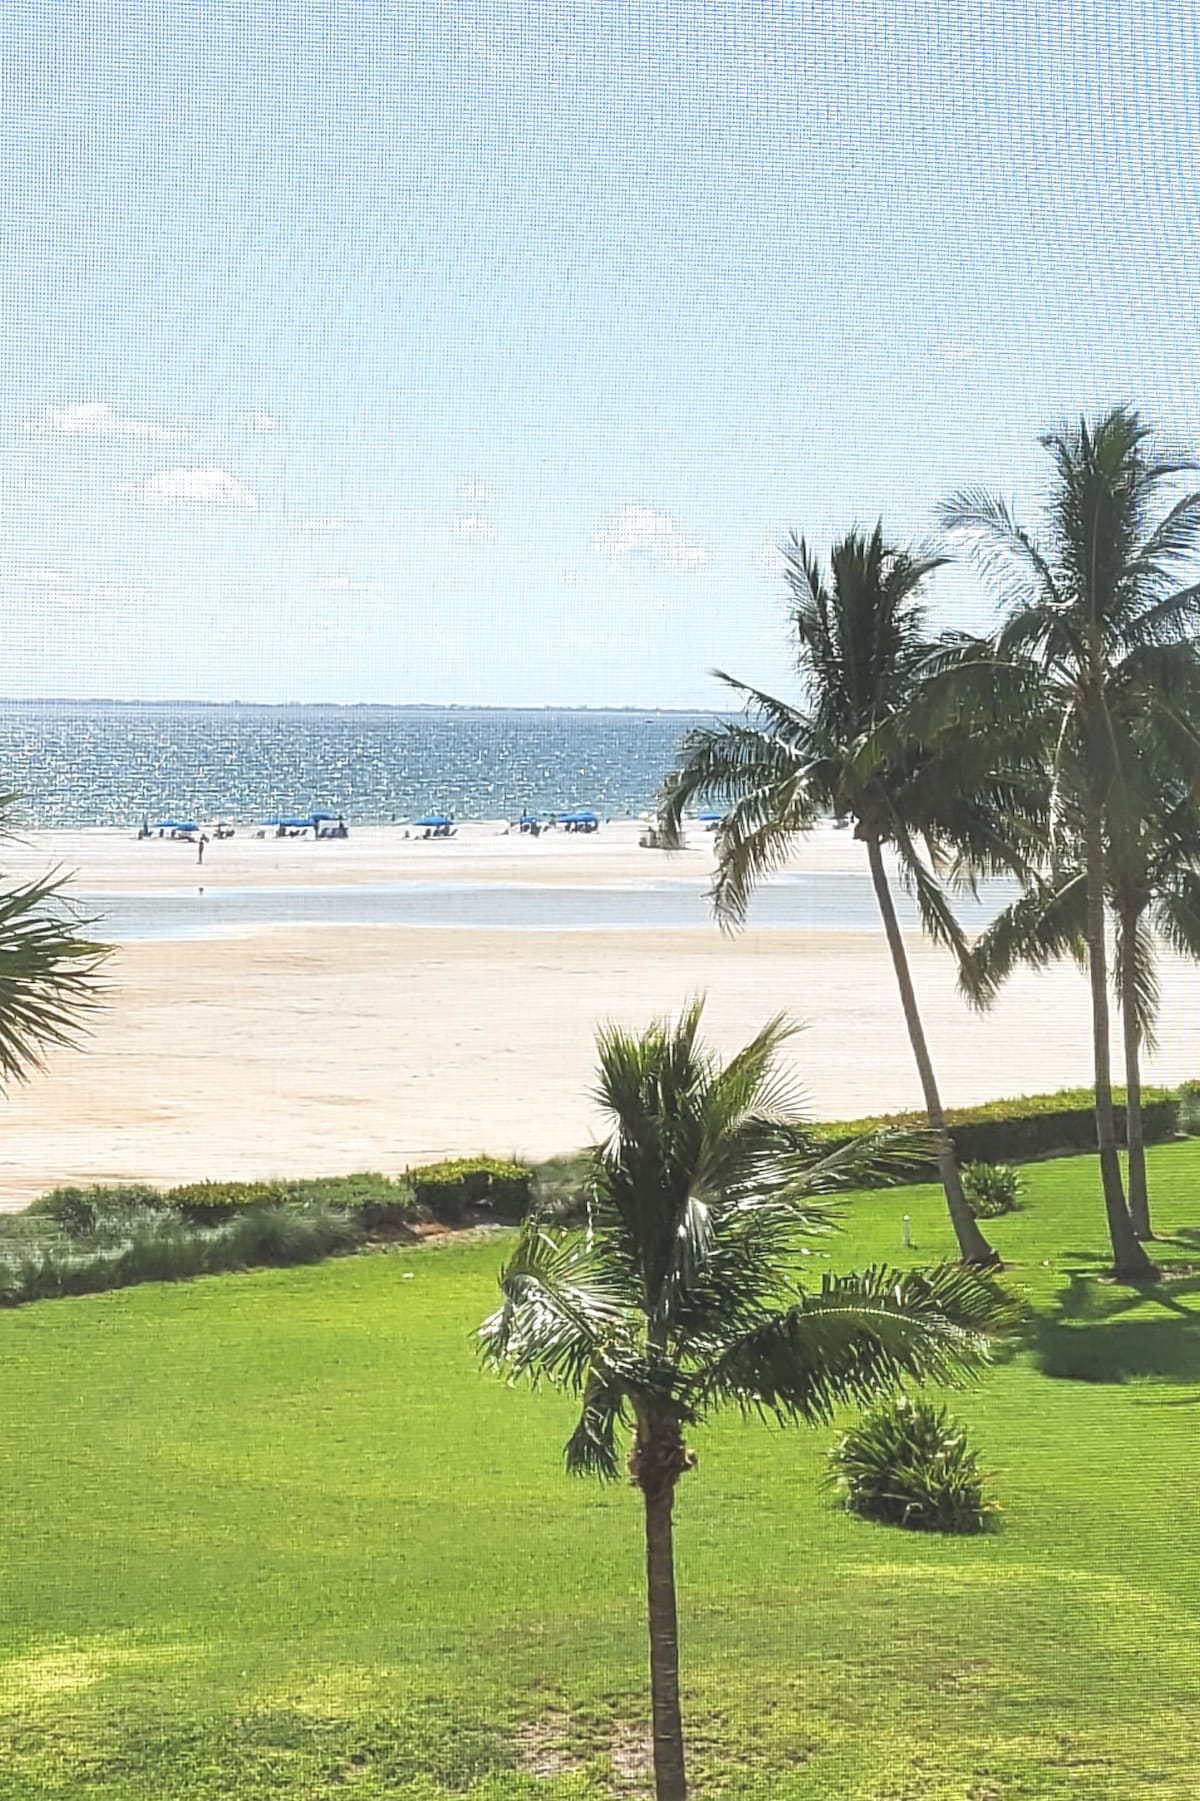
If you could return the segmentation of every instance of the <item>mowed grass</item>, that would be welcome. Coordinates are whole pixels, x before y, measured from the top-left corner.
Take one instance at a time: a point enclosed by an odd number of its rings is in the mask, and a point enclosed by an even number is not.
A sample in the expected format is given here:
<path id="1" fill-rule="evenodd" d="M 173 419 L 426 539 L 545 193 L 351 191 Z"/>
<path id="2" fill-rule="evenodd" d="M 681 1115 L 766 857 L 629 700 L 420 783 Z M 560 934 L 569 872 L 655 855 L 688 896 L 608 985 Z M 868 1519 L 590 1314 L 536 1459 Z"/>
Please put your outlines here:
<path id="1" fill-rule="evenodd" d="M 563 1398 L 511 1389 L 477 1368 L 469 1334 L 494 1303 L 498 1237 L 32 1306 L 0 1317 L 3 1537 L 0 1661 L 0 1796 L 13 1798 L 274 1797 L 586 1801 L 643 1793 L 646 1707 L 640 1509 L 634 1492 L 567 1479 L 560 1457 L 571 1414 Z M 1200 1569 L 1195 1513 L 1200 1352 L 1200 1142 L 1153 1151 L 1154 1198 L 1174 1279 L 1141 1296 L 1102 1284 L 1103 1222 L 1093 1163 L 1075 1159 L 1031 1168 L 1026 1211 L 989 1226 L 1036 1311 L 1026 1343 L 953 1404 L 975 1433 L 1005 1510 L 1000 1531 L 971 1541 L 924 1538 L 841 1516 L 818 1486 L 831 1429 L 783 1431 L 731 1418 L 695 1434 L 700 1466 L 681 1485 L 677 1529 L 685 1698 L 698 1796 L 967 1801 L 1014 1797 L 1194 1797 Z M 855 1198 L 829 1251 L 844 1263 L 937 1259 L 951 1249 L 936 1192 L 913 1188 Z M 901 1251 L 902 1214 L 911 1214 L 916 1250 Z"/>

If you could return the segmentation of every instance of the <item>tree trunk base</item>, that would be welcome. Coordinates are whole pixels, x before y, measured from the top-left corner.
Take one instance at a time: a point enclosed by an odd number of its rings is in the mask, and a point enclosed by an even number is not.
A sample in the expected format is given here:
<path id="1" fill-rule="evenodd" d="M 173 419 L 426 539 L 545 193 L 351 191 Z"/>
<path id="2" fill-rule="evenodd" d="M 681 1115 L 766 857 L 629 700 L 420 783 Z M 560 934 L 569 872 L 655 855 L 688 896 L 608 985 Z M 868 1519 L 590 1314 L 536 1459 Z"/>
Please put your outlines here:
<path id="1" fill-rule="evenodd" d="M 963 1268 L 986 1269 L 996 1271 L 1004 1269 L 1003 1260 L 999 1252 L 989 1246 L 986 1251 L 967 1256 L 963 1256 L 958 1259 L 958 1266 Z"/>
<path id="2" fill-rule="evenodd" d="M 1114 1265 L 1103 1272 L 1104 1276 L 1110 1280 L 1137 1287 L 1159 1282 L 1162 1274 L 1160 1267 L 1148 1261 L 1129 1270 L 1119 1265 Z"/>

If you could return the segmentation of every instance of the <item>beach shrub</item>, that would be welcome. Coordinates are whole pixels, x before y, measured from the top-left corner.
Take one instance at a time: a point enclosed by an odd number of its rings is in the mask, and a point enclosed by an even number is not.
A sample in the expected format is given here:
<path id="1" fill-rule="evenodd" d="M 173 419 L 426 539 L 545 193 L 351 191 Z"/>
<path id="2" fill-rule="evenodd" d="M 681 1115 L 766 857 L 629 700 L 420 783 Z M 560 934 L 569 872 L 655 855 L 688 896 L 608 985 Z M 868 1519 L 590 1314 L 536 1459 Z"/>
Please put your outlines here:
<path id="1" fill-rule="evenodd" d="M 1200 1135 L 1200 1082 L 1190 1081 L 1183 1084 L 1177 1092 L 1177 1131 L 1190 1136 Z"/>
<path id="2" fill-rule="evenodd" d="M 527 1166 L 486 1158 L 447 1161 L 407 1170 L 403 1179 L 411 1189 L 417 1205 L 435 1219 L 450 1224 L 459 1223 L 470 1209 L 486 1209 L 499 1218 L 515 1220 L 524 1216 L 530 1207 L 533 1173 Z"/>
<path id="3" fill-rule="evenodd" d="M 1023 1182 L 1018 1170 L 1011 1166 L 985 1163 L 965 1164 L 960 1172 L 965 1196 L 973 1214 L 978 1218 L 994 1218 L 1016 1211 L 1019 1206 Z"/>
<path id="4" fill-rule="evenodd" d="M 353 1216 L 342 1209 L 317 1203 L 304 1206 L 286 1205 L 264 1210 L 251 1210 L 224 1226 L 222 1255 L 226 1250 L 233 1268 L 235 1259 L 244 1267 L 284 1267 L 315 1262 L 357 1248 L 363 1240 L 363 1228 Z"/>
<path id="5" fill-rule="evenodd" d="M 176 1281 L 233 1270 L 312 1263 L 359 1246 L 363 1232 L 348 1214 L 331 1208 L 284 1206 L 247 1211 L 217 1226 L 196 1226 L 174 1213 L 149 1214 L 142 1223 L 113 1242 L 86 1241 L 46 1243 L 23 1253 L 16 1247 L 0 1251 L 0 1306 L 95 1293 L 156 1281 Z"/>
<path id="6" fill-rule="evenodd" d="M 902 1396 L 869 1410 L 829 1451 L 827 1480 L 847 1510 L 874 1521 L 920 1531 L 966 1534 L 983 1531 L 999 1508 L 985 1493 L 986 1479 L 979 1469 L 978 1453 L 969 1447 L 965 1428 L 928 1400 Z"/>
<path id="7" fill-rule="evenodd" d="M 1004 1099 L 971 1107 L 946 1110 L 947 1126 L 960 1164 L 1022 1162 L 1045 1156 L 1095 1149 L 1095 1123 L 1091 1090 L 1077 1089 L 1048 1094 Z M 841 1146 L 862 1135 L 888 1129 L 918 1131 L 926 1127 L 924 1115 L 912 1112 L 850 1121 L 821 1123 L 814 1128 L 816 1139 L 831 1146 Z M 1143 1091 L 1143 1130 L 1146 1143 L 1163 1141 L 1177 1135 L 1180 1100 L 1177 1091 L 1150 1087 Z M 1124 1135 L 1124 1091 L 1114 1090 L 1118 1134 Z M 925 1167 L 914 1169 L 912 1180 L 933 1179 L 937 1169 L 932 1161 Z"/>
<path id="8" fill-rule="evenodd" d="M 344 1176 L 296 1180 L 286 1185 L 289 1200 L 306 1205 L 314 1204 L 341 1209 L 352 1215 L 366 1232 L 383 1233 L 400 1230 L 426 1217 L 416 1200 L 411 1184 L 407 1180 L 390 1178 L 378 1172 L 362 1172 Z"/>
<path id="9" fill-rule="evenodd" d="M 108 1185 L 61 1186 L 34 1200 L 24 1211 L 25 1216 L 44 1217 L 72 1236 L 88 1235 L 106 1226 L 118 1226 L 161 1210 L 166 1204 L 161 1194 L 150 1186 L 135 1184 Z"/>

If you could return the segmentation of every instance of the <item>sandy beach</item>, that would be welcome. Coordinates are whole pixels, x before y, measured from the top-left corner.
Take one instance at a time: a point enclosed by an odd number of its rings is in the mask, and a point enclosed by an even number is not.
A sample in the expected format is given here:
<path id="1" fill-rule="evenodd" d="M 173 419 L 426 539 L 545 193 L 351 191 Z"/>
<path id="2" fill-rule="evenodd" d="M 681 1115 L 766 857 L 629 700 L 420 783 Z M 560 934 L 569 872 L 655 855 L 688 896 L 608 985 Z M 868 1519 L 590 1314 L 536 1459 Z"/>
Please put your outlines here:
<path id="1" fill-rule="evenodd" d="M 638 847 L 645 826 L 633 821 L 616 821 L 589 835 L 552 830 L 534 839 L 505 828 L 504 822 L 466 822 L 447 840 L 430 840 L 404 826 L 355 827 L 347 839 L 279 838 L 273 832 L 238 826 L 234 838 L 208 844 L 201 876 L 195 845 L 156 837 L 139 842 L 134 832 L 103 829 L 30 833 L 4 847 L 0 865 L 18 877 L 56 867 L 72 873 L 77 888 L 93 893 L 176 892 L 194 889 L 199 881 L 209 888 L 370 885 L 440 881 L 550 884 L 640 884 L 652 879 L 705 881 L 712 863 L 712 835 L 693 827 L 684 850 L 669 856 Z M 804 850 L 805 869 L 843 868 L 858 861 L 845 833 L 820 833 Z"/>
<path id="2" fill-rule="evenodd" d="M 0 1142 L 0 1206 L 14 1208 L 56 1183 L 137 1178 L 163 1184 L 205 1178 L 400 1168 L 413 1161 L 484 1150 L 542 1156 L 584 1144 L 598 1124 L 589 1099 L 595 1022 L 612 1017 L 633 1025 L 706 991 L 712 1040 L 730 1050 L 779 1008 L 806 1024 L 795 1046 L 796 1070 L 819 1118 L 898 1109 L 920 1099 L 882 935 L 848 930 L 751 931 L 729 938 L 712 926 L 674 931 L 528 931 L 326 926 L 253 929 L 224 937 L 121 944 L 109 965 L 110 994 L 82 1054 L 55 1053 L 46 1072 L 7 1099 Z M 211 848 L 204 881 L 284 888 L 300 884 L 411 881 L 636 884 L 651 879 L 706 881 L 709 841 L 670 861 L 637 848 L 637 827 L 622 826 L 580 841 L 557 833 L 531 844 L 502 837 L 496 828 L 467 828 L 447 845 L 407 841 L 392 827 L 356 832 L 344 845 L 238 838 Z M 1090 1051 L 1085 983 L 1071 967 L 1017 977 L 989 1017 L 974 1016 L 957 997 L 951 961 L 912 935 L 915 974 L 947 1102 L 960 1103 L 1087 1082 Z M 35 838 L 6 859 L 10 875 L 68 866 L 89 894 L 164 891 L 197 884 L 194 850 L 102 831 Z M 1193 968 L 1166 963 L 1160 1045 L 1148 1064 L 1151 1080 L 1176 1081 L 1198 1072 L 1193 1030 L 1200 977 Z M 827 833 L 802 851 L 803 869 L 853 869 L 858 851 L 845 834 Z"/>

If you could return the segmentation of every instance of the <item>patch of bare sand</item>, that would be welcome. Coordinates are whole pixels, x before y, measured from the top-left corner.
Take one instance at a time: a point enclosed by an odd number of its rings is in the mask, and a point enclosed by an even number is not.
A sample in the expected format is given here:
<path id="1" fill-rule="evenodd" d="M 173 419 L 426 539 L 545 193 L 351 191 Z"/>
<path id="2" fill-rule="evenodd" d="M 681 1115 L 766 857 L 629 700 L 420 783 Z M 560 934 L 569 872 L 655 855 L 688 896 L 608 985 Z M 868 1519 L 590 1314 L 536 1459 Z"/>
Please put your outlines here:
<path id="1" fill-rule="evenodd" d="M 167 1184 L 205 1178 L 349 1172 L 483 1150 L 541 1157 L 583 1145 L 599 1125 L 591 1100 L 596 1023 L 609 1018 L 634 1026 L 707 990 L 707 1032 L 728 1053 L 779 1008 L 808 1023 L 790 1053 L 815 1116 L 844 1117 L 917 1105 L 919 1092 L 884 943 L 877 934 L 760 932 L 729 939 L 714 931 L 511 932 L 329 927 L 264 931 L 236 939 L 125 945 L 110 964 L 112 994 L 84 1054 L 54 1053 L 48 1070 L 5 1102 L 0 1140 L 0 1206 L 15 1207 L 57 1183 L 125 1179 Z M 1086 1082 L 1090 1062 L 1086 987 L 1072 967 L 1018 975 L 992 1014 L 981 1018 L 960 1003 L 950 959 L 913 939 L 914 972 L 947 1102 L 959 1103 Z M 1198 1072 L 1190 1030 L 1200 976 L 1189 966 L 1164 969 L 1164 1010 L 1150 1079 L 1179 1080 Z"/>

